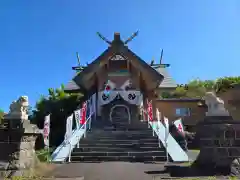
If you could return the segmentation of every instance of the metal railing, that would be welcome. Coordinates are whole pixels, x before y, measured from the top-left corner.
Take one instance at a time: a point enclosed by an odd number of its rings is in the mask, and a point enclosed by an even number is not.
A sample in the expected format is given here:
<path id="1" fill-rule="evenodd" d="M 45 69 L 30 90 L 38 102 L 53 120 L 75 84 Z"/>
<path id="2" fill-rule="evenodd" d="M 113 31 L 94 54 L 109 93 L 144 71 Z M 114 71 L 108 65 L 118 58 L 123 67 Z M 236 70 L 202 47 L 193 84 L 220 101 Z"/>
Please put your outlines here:
<path id="1" fill-rule="evenodd" d="M 87 130 L 91 130 L 92 116 L 94 116 L 95 112 L 92 111 L 92 108 L 90 108 L 90 113 L 88 117 L 84 123 L 78 128 L 76 127 L 73 131 L 72 135 L 67 139 L 62 142 L 55 150 L 52 154 L 51 158 L 53 162 L 62 162 L 66 160 L 68 157 L 68 162 L 71 162 L 71 153 L 74 147 L 77 145 L 78 148 L 79 146 L 79 142 L 82 137 L 84 137 L 84 139 L 87 135 Z"/>
<path id="2" fill-rule="evenodd" d="M 145 109 L 141 108 L 141 109 L 143 113 L 143 118 L 145 118 L 144 114 L 148 116 L 147 117 L 148 127 L 151 127 L 153 132 L 153 137 L 155 133 L 156 134 L 158 138 L 159 147 L 161 148 L 161 142 L 166 150 L 167 163 L 168 161 L 168 154 L 170 155 L 173 161 L 178 162 L 189 161 L 189 159 L 187 153 L 184 151 L 173 137 L 170 132 L 166 133 L 166 128 L 163 124 L 161 120 L 160 114 L 157 114 L 157 121 L 153 119 L 153 121 L 150 121 L 149 115 L 147 111 Z"/>
<path id="3" fill-rule="evenodd" d="M 94 114 L 95 113 L 90 113 L 89 117 L 87 119 L 84 123 L 79 129 L 79 130 L 83 130 L 83 137 L 86 138 L 87 134 L 87 130 L 90 130 L 91 129 L 92 117 Z M 68 162 L 71 162 L 71 154 L 72 150 L 76 145 L 76 144 L 71 144 L 71 141 L 69 141 L 70 146 L 69 151 Z M 77 138 L 78 143 L 77 141 L 77 144 L 78 149 L 79 147 L 79 142 L 82 137 L 82 135 L 80 136 L 76 136 Z M 73 145 L 74 147 L 72 147 Z"/>

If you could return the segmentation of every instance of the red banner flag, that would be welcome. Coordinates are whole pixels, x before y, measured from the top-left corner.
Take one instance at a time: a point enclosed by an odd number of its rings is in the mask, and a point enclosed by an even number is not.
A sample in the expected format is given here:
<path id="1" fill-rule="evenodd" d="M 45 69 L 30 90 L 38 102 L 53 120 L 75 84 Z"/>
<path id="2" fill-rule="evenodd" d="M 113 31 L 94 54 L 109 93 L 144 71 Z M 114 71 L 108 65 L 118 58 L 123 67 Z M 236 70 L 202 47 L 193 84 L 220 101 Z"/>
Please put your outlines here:
<path id="1" fill-rule="evenodd" d="M 153 113 L 152 104 L 152 100 L 148 102 L 148 99 L 147 101 L 147 110 L 150 122 L 151 121 L 153 121 Z"/>
<path id="2" fill-rule="evenodd" d="M 81 114 L 80 124 L 83 125 L 86 121 L 87 108 L 87 104 L 88 103 L 84 102 L 82 107 Z"/>

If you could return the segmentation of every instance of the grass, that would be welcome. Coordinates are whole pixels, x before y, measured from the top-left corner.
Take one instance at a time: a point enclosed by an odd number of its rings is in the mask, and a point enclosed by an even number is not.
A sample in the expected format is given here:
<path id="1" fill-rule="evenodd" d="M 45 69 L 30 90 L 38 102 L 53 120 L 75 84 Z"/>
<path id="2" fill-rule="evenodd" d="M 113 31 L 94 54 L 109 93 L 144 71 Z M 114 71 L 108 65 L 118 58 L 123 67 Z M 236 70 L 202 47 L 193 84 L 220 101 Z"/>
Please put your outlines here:
<path id="1" fill-rule="evenodd" d="M 24 171 L 21 176 L 13 176 L 10 178 L 3 178 L 6 180 L 43 180 L 45 175 L 49 174 L 49 173 L 55 169 L 55 167 L 54 165 L 49 163 L 45 163 L 39 162 L 37 166 L 34 168 Z M 54 179 L 54 177 L 48 177 L 49 180 Z"/>
<path id="2" fill-rule="evenodd" d="M 200 150 L 198 149 L 191 149 L 193 150 L 189 150 L 195 153 L 200 153 Z"/>
<path id="3" fill-rule="evenodd" d="M 51 159 L 51 155 L 53 151 L 53 149 L 51 148 L 49 149 L 43 149 L 36 151 L 36 155 L 40 162 L 49 162 Z"/>
<path id="4" fill-rule="evenodd" d="M 52 149 L 46 150 L 48 149 L 41 149 L 43 150 L 36 151 L 36 157 L 37 155 L 36 162 L 36 166 L 33 168 L 26 170 L 22 172 L 21 171 L 21 176 L 14 176 L 10 178 L 3 178 L 6 180 L 42 180 L 44 175 L 45 176 L 47 175 L 54 170 L 56 166 L 53 164 L 49 163 L 51 156 Z M 55 179 L 53 178 L 47 178 L 50 179 Z"/>

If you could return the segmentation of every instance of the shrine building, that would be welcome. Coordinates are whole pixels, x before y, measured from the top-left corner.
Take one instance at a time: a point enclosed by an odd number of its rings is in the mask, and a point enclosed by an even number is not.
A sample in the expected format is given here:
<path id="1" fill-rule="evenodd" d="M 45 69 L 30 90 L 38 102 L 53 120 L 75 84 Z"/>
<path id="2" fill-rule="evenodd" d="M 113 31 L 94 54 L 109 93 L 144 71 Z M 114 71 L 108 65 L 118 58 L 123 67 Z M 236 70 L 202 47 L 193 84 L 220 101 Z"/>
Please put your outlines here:
<path id="1" fill-rule="evenodd" d="M 173 91 L 178 86 L 174 80 L 169 74 L 167 69 L 171 64 L 163 64 L 161 58 L 159 63 L 152 62 L 149 64 L 127 47 L 127 43 L 137 35 L 135 34 L 125 41 L 122 40 L 119 33 L 114 33 L 114 39 L 110 41 L 100 35 L 103 40 L 109 44 L 108 48 L 98 57 L 85 67 L 74 67 L 73 69 L 81 70 L 65 87 L 65 92 L 70 93 L 80 92 L 89 97 L 95 94 L 96 98 L 96 104 L 97 120 L 114 122 L 120 120 L 133 125 L 142 119 L 141 107 L 146 107 L 148 102 L 152 101 L 153 113 L 153 117 L 156 118 L 156 108 L 158 108 L 161 113 L 161 117 L 166 116 L 171 121 L 175 120 L 180 117 L 183 119 L 184 125 L 188 128 L 194 127 L 198 120 L 202 120 L 205 114 L 205 108 L 199 105 L 200 99 L 179 99 L 163 98 L 161 93 Z"/>

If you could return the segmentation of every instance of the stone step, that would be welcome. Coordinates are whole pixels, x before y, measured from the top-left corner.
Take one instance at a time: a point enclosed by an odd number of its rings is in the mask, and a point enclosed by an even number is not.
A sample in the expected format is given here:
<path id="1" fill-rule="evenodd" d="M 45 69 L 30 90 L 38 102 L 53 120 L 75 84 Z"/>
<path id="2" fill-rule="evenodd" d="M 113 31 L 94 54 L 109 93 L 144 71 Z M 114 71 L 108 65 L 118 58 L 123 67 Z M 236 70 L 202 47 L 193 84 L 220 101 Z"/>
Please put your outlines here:
<path id="1" fill-rule="evenodd" d="M 153 132 L 151 129 L 143 130 L 110 130 L 112 129 L 106 130 L 102 130 L 94 129 L 90 132 L 93 134 L 105 135 L 114 134 L 130 135 L 152 135 L 152 131 Z"/>
<path id="2" fill-rule="evenodd" d="M 73 152 L 82 152 L 93 151 L 110 152 L 122 152 L 139 151 L 165 151 L 164 149 L 157 147 L 140 147 L 134 148 L 118 147 L 106 147 L 92 146 L 82 147 L 81 144 L 79 148 L 75 148 L 74 147 Z"/>
<path id="3" fill-rule="evenodd" d="M 155 137 L 151 136 L 136 136 L 138 135 L 133 136 L 129 135 L 129 136 L 124 135 L 106 136 L 99 136 L 97 137 L 90 134 L 88 134 L 86 139 L 91 139 L 102 140 L 106 141 L 104 140 L 110 140 L 110 141 L 118 139 L 116 140 L 141 140 L 152 141 L 156 141 L 154 142 L 158 141 L 158 139 L 155 135 Z"/>
<path id="4" fill-rule="evenodd" d="M 132 141 L 137 140 L 153 140 L 158 141 L 158 137 L 157 136 L 147 135 L 113 135 L 115 134 L 109 135 L 97 135 L 88 133 L 86 138 L 82 138 L 85 139 L 89 139 L 104 140 L 108 139 L 111 140 L 115 140 L 113 139 L 118 140 L 116 139 L 121 140 L 134 140 Z"/>
<path id="5" fill-rule="evenodd" d="M 78 152 L 76 151 L 72 153 L 71 156 L 74 157 L 91 156 L 95 156 L 93 157 L 100 156 L 119 156 L 117 157 L 122 156 L 141 156 L 139 157 L 148 156 L 164 156 L 162 157 L 166 156 L 166 155 L 165 151 L 148 151 L 136 152 L 138 151 L 134 152 L 100 152 L 102 151 L 94 152 Z"/>
<path id="6" fill-rule="evenodd" d="M 71 156 L 71 161 L 74 162 L 98 162 L 113 161 L 117 161 L 134 162 L 151 162 L 160 161 L 162 162 L 167 160 L 168 159 L 164 156 L 77 156 Z"/>
<path id="7" fill-rule="evenodd" d="M 124 129 L 122 130 L 126 129 L 133 130 L 131 131 L 138 130 L 148 130 L 148 127 L 146 126 L 140 126 L 128 125 L 114 124 L 116 125 L 106 126 L 99 128 L 100 129 L 106 130 L 111 129 L 116 129 L 114 128 L 119 129 Z"/>
<path id="8" fill-rule="evenodd" d="M 120 147 L 124 148 L 124 147 L 128 148 L 131 147 L 129 148 L 135 147 L 133 148 L 138 147 L 159 147 L 158 143 L 142 143 L 144 144 L 136 143 L 130 143 L 132 142 L 124 143 L 111 143 L 107 142 L 105 143 L 101 142 L 103 143 L 97 142 L 87 142 L 85 143 L 80 143 L 80 147 L 86 147 L 90 146 L 101 147 L 118 147 L 116 148 Z"/>
<path id="9" fill-rule="evenodd" d="M 115 139 L 109 138 L 103 139 L 85 138 L 87 139 L 82 139 L 81 138 L 80 143 L 104 143 L 119 144 L 124 143 L 122 144 L 127 143 L 137 144 L 140 143 L 138 144 L 147 143 L 156 143 L 158 142 L 157 139 L 137 139 L 139 140 L 133 139 Z"/>

